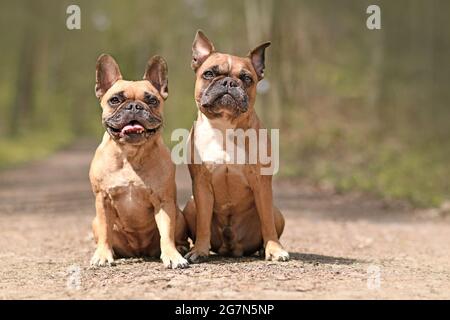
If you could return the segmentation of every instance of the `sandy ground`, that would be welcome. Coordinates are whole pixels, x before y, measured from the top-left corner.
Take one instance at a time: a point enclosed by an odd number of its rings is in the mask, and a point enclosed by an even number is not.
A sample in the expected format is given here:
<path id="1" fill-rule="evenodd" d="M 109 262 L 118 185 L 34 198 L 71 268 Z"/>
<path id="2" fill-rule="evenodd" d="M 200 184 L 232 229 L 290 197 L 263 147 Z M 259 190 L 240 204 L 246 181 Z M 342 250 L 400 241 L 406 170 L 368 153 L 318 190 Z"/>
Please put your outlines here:
<path id="1" fill-rule="evenodd" d="M 207 263 L 194 265 L 184 270 L 166 270 L 158 260 L 118 260 L 118 266 L 92 269 L 88 263 L 94 249 L 90 226 L 94 216 L 93 199 L 88 181 L 88 166 L 95 147 L 91 144 L 82 144 L 62 151 L 45 160 L 0 173 L 0 299 L 109 299 L 113 298 L 164 299 L 416 299 L 450 299 L 450 222 L 448 217 L 442 217 L 431 211 L 418 211 L 401 204 L 374 199 L 365 195 L 355 194 L 339 195 L 326 188 L 315 187 L 299 181 L 277 180 L 274 185 L 276 203 L 282 209 L 287 222 L 282 241 L 291 254 L 291 261 L 284 263 L 267 262 L 257 258 L 227 259 L 214 257 Z M 190 180 L 186 168 L 180 166 L 178 173 L 179 205 L 183 206 L 190 193 Z"/>

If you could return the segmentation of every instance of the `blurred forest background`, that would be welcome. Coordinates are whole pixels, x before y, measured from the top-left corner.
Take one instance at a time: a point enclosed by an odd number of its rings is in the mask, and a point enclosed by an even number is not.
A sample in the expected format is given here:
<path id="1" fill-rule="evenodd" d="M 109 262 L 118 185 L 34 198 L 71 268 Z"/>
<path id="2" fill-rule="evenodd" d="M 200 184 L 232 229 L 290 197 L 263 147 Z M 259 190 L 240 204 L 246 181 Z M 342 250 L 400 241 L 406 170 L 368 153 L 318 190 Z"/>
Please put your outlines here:
<path id="1" fill-rule="evenodd" d="M 169 145 L 172 128 L 189 128 L 197 115 L 193 97 L 194 76 L 190 66 L 192 42 L 196 29 L 203 29 L 219 50 L 243 55 L 261 42 L 271 39 L 272 45 L 266 52 L 266 91 L 261 92 L 257 101 L 258 112 L 268 127 L 281 129 L 281 175 L 302 177 L 334 186 L 339 190 L 364 190 L 390 198 L 406 199 L 419 206 L 437 206 L 450 198 L 450 0 L 351 1 L 252 0 L 240 1 L 173 0 L 169 1 L 146 0 L 113 1 L 18 0 L 1 2 L 0 8 L 0 167 L 7 167 L 43 156 L 80 138 L 99 141 L 101 137 L 100 108 L 94 94 L 95 61 L 102 52 L 109 53 L 116 58 L 126 79 L 141 79 L 149 55 L 161 54 L 168 60 L 170 94 L 166 106 L 165 142 Z M 366 25 L 366 9 L 371 3 L 381 6 L 382 30 L 367 30 Z M 66 30 L 66 7 L 75 3 L 81 7 L 81 30 Z"/>

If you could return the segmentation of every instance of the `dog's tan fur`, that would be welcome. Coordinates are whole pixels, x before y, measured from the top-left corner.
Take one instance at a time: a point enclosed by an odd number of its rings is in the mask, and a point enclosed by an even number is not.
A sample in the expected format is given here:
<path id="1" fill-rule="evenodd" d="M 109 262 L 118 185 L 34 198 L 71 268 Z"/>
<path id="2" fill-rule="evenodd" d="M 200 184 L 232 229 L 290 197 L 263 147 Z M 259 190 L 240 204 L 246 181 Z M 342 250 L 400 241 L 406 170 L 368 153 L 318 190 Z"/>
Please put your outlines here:
<path id="1" fill-rule="evenodd" d="M 192 157 L 189 167 L 193 185 L 193 198 L 187 204 L 183 212 L 187 222 L 190 235 L 195 241 L 195 245 L 186 256 L 192 262 L 199 262 L 208 256 L 210 249 L 222 255 L 240 256 L 251 254 L 264 248 L 266 259 L 281 261 L 289 260 L 289 256 L 278 240 L 284 228 L 284 218 L 278 209 L 272 203 L 272 175 L 261 175 L 262 164 L 227 164 L 209 163 L 195 164 Z M 193 59 L 192 66 L 196 72 L 195 99 L 199 110 L 197 121 L 190 133 L 191 155 L 200 150 L 209 147 L 216 142 L 211 134 L 211 129 L 219 129 L 225 137 L 225 129 L 261 129 L 263 126 L 254 109 L 257 82 L 262 79 L 264 67 L 264 50 L 268 45 L 267 43 L 255 49 L 245 58 L 216 52 L 212 44 L 200 30 L 196 36 L 193 46 Z M 248 111 L 237 115 L 227 108 L 220 109 L 214 114 L 210 113 L 199 103 L 209 82 L 202 77 L 204 71 L 213 66 L 218 66 L 219 71 L 223 76 L 238 79 L 242 71 L 250 72 L 253 83 L 245 89 L 248 96 Z M 201 138 L 195 140 L 194 135 Z M 248 154 L 248 144 L 245 150 Z"/>
<path id="2" fill-rule="evenodd" d="M 95 196 L 96 216 L 93 222 L 93 230 L 97 246 L 91 261 L 91 265 L 104 265 L 112 263 L 115 257 L 160 256 L 165 266 L 173 268 L 186 267 L 187 262 L 176 249 L 176 241 L 179 249 L 188 248 L 185 221 L 176 203 L 175 166 L 171 161 L 169 149 L 164 145 L 159 129 L 156 133 L 135 143 L 128 143 L 122 139 L 116 139 L 106 132 L 92 162 L 89 175 Z M 139 101 L 154 114 L 162 118 L 164 100 L 167 96 L 167 87 L 163 93 L 151 83 L 152 77 L 141 81 L 124 81 L 117 66 L 111 57 L 103 55 L 99 59 L 97 67 L 97 92 L 103 111 L 103 120 L 117 110 L 108 104 L 108 100 L 118 92 L 123 92 L 127 101 Z M 151 108 L 144 104 L 144 91 L 152 94 L 160 100 L 157 108 Z"/>

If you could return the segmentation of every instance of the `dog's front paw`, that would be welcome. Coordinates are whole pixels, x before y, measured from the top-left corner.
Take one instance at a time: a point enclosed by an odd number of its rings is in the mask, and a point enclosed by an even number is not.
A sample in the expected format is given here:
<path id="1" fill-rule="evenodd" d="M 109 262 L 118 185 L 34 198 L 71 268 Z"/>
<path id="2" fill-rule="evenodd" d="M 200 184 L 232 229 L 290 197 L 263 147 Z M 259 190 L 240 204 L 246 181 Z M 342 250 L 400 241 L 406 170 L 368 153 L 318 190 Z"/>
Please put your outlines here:
<path id="1" fill-rule="evenodd" d="M 269 261 L 287 261 L 290 259 L 289 254 L 286 250 L 285 251 L 279 242 L 272 241 L 268 241 L 266 245 L 265 252 L 265 259 Z"/>
<path id="2" fill-rule="evenodd" d="M 98 246 L 90 262 L 91 267 L 92 266 L 111 266 L 115 264 L 114 262 L 113 253 L 111 249 L 107 247 L 103 246 L 99 247 Z"/>
<path id="3" fill-rule="evenodd" d="M 165 267 L 168 268 L 174 269 L 181 268 L 187 268 L 189 265 L 189 263 L 179 252 L 175 250 L 175 251 L 168 253 L 162 253 L 161 255 L 161 259 Z"/>
<path id="4" fill-rule="evenodd" d="M 198 263 L 203 262 L 208 258 L 209 254 L 209 249 L 199 249 L 198 247 L 194 246 L 191 250 L 191 251 L 186 254 L 185 257 L 189 262 L 194 263 Z"/>

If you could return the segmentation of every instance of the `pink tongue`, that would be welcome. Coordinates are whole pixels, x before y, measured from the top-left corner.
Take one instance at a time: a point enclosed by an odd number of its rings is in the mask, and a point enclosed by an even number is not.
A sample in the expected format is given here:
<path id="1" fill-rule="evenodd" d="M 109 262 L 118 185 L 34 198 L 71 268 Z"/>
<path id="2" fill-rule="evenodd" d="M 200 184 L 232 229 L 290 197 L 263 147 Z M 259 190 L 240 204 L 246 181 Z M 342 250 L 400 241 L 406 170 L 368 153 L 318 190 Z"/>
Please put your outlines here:
<path id="1" fill-rule="evenodd" d="M 127 133 L 135 133 L 144 131 L 144 127 L 139 124 L 129 124 L 129 125 L 124 126 L 121 132 L 122 134 Z"/>

